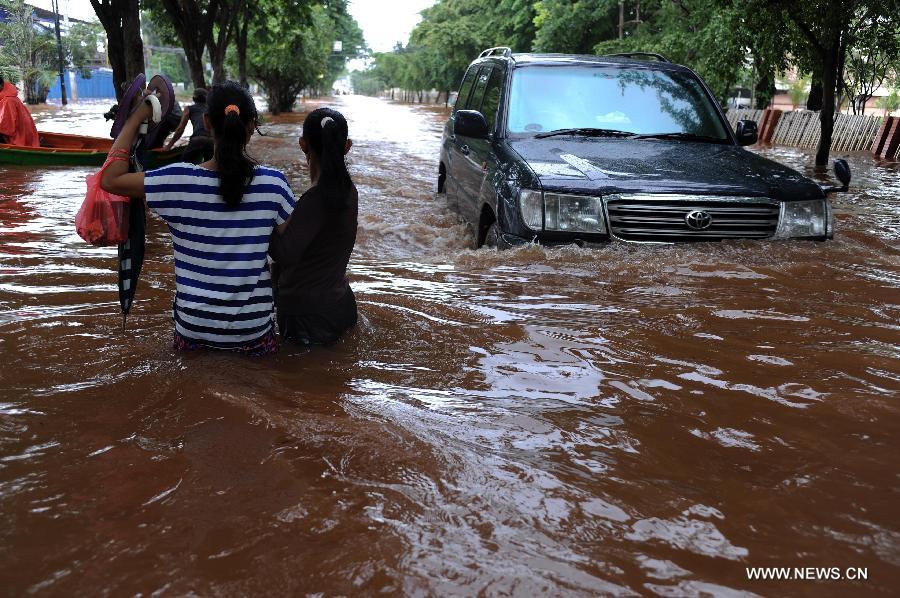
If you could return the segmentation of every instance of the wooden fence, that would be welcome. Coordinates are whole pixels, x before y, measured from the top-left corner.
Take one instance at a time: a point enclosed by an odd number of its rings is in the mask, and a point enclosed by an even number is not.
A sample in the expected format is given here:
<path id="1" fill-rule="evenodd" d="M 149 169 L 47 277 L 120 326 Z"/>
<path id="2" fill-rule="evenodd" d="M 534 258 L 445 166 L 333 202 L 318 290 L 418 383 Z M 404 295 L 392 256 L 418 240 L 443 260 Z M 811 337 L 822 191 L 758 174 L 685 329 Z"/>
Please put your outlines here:
<path id="1" fill-rule="evenodd" d="M 753 120 L 760 124 L 760 140 L 778 145 L 783 145 L 806 148 L 816 148 L 821 137 L 821 126 L 818 112 L 808 111 L 792 111 L 732 109 L 727 112 L 727 118 L 733 129 L 739 120 Z M 831 146 L 831 150 L 837 152 L 863 151 L 872 150 L 878 145 L 878 137 L 884 133 L 883 117 L 867 115 L 850 115 L 836 114 Z M 900 146 L 894 151 L 891 145 L 891 151 L 886 154 L 882 152 L 881 157 L 900 159 Z"/>
<path id="2" fill-rule="evenodd" d="M 870 149 L 883 119 L 877 116 L 839 114 L 835 118 L 831 147 L 832 151 L 860 151 Z M 807 148 L 814 148 L 818 145 L 821 134 L 821 127 L 818 113 L 810 111 L 785 112 L 781 117 L 772 136 L 772 143 Z"/>
<path id="3" fill-rule="evenodd" d="M 765 110 L 741 109 L 729 109 L 725 115 L 733 130 L 735 129 L 738 121 L 743 120 L 752 120 L 758 123 L 761 121 L 764 111 Z"/>

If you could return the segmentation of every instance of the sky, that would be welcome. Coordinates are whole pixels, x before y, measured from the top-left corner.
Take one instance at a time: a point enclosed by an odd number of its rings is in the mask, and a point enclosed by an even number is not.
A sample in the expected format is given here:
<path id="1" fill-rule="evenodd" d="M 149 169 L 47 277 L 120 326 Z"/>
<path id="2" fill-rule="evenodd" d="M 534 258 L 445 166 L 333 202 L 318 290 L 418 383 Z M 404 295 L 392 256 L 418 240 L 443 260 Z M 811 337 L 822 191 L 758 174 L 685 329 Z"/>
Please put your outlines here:
<path id="1" fill-rule="evenodd" d="M 436 0 L 350 0 L 349 11 L 362 28 L 367 43 L 372 50 L 378 52 L 391 50 L 398 41 L 406 45 L 410 33 L 420 19 L 419 12 L 434 4 Z M 70 17 L 82 20 L 92 20 L 95 16 L 89 0 L 58 0 L 61 14 L 68 12 Z M 51 11 L 52 0 L 27 0 L 29 4 Z"/>
<path id="2" fill-rule="evenodd" d="M 58 0 L 60 14 L 64 17 L 67 13 L 70 18 L 87 21 L 96 20 L 96 16 L 89 0 Z M 50 11 L 52 10 L 52 0 L 26 0 L 26 4 L 28 4 Z"/>
<path id="3" fill-rule="evenodd" d="M 419 12 L 433 5 L 436 0 L 351 0 L 349 8 L 350 13 L 361 27 L 368 45 L 374 52 L 382 52 L 391 50 L 398 41 L 405 45 L 413 28 L 420 20 Z"/>

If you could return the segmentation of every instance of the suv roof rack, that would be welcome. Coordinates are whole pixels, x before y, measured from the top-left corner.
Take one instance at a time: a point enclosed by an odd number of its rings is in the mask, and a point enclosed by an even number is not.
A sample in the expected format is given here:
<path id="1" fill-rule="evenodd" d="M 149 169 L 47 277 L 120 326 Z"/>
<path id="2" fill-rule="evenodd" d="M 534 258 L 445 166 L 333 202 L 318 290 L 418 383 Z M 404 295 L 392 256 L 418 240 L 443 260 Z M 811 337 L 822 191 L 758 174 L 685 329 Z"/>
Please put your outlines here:
<path id="1" fill-rule="evenodd" d="M 512 50 L 508 47 L 495 47 L 484 50 L 480 53 L 478 57 L 479 58 L 501 54 L 505 57 L 508 57 L 512 55 Z"/>
<path id="2" fill-rule="evenodd" d="M 661 62 L 671 63 L 665 56 L 658 53 L 646 52 L 631 52 L 627 53 L 619 53 L 604 55 L 610 57 L 622 57 L 626 58 L 639 57 L 648 57 L 653 58 Z"/>

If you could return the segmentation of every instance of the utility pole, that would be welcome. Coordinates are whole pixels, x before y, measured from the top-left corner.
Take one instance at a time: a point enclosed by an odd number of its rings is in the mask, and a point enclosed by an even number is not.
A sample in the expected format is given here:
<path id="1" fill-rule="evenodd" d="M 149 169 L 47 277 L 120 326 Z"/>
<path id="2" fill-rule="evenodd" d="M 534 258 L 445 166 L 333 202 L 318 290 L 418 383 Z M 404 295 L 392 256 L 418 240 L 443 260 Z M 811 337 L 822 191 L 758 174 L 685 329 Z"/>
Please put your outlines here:
<path id="1" fill-rule="evenodd" d="M 618 34 L 618 39 L 623 39 L 624 35 L 624 0 L 619 0 L 618 5 L 619 11 Z"/>
<path id="2" fill-rule="evenodd" d="M 65 80 L 65 71 L 64 56 L 61 38 L 60 24 L 57 0 L 52 0 L 52 5 L 55 17 L 55 28 L 58 47 L 59 69 L 59 75 L 61 94 L 61 101 L 62 105 L 67 105 L 67 100 Z"/>

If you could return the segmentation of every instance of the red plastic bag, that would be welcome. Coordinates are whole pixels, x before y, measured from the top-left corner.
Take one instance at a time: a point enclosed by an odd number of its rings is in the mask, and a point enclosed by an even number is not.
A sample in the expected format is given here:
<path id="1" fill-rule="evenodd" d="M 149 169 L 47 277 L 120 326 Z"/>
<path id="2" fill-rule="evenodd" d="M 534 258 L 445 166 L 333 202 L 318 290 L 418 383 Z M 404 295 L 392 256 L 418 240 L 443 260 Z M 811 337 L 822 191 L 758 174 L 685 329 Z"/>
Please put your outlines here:
<path id="1" fill-rule="evenodd" d="M 94 246 L 102 246 L 117 245 L 128 239 L 129 206 L 130 198 L 109 193 L 101 188 L 100 183 L 104 171 L 109 162 L 99 172 L 90 175 L 86 178 L 87 192 L 84 201 L 75 218 L 76 231 L 82 239 Z"/>

